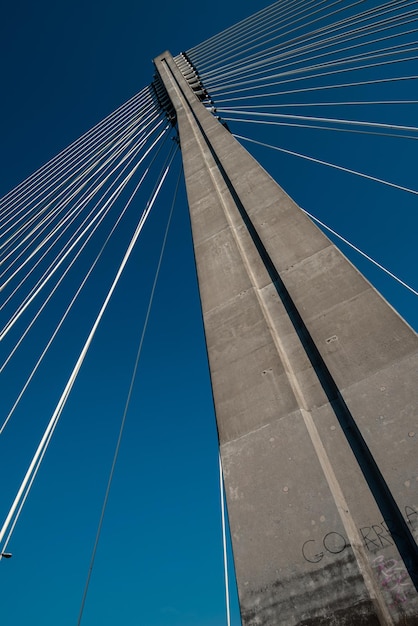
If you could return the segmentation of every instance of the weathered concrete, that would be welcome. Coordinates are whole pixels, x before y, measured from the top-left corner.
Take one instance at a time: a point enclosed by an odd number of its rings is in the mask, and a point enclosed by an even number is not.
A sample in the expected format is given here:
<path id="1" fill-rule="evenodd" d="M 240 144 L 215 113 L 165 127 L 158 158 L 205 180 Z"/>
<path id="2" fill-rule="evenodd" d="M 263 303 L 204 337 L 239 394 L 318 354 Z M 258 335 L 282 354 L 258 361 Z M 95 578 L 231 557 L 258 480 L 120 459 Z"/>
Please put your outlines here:
<path id="1" fill-rule="evenodd" d="M 418 340 L 415 334 L 222 125 L 204 107 L 187 84 L 169 52 L 154 61 L 176 111 L 181 143 L 226 488 L 243 625 L 418 624 L 418 598 L 416 590 L 417 550 L 411 533 L 418 533 L 417 461 L 418 417 Z"/>

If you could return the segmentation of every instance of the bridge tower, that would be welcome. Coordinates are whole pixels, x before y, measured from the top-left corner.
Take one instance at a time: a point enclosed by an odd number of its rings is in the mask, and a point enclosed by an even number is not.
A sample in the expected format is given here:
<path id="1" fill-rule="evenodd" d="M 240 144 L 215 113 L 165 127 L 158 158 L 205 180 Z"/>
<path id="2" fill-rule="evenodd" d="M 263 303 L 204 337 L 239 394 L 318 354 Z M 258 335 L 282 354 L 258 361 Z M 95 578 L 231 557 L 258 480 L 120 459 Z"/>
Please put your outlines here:
<path id="1" fill-rule="evenodd" d="M 174 58 L 167 52 L 154 59 L 155 66 L 177 116 L 184 168 L 227 499 L 242 619 L 243 625 L 418 624 L 418 564 L 416 538 L 418 530 L 417 464 L 418 416 L 418 339 L 414 332 L 221 124 L 203 105 L 201 87 L 185 57 Z"/>

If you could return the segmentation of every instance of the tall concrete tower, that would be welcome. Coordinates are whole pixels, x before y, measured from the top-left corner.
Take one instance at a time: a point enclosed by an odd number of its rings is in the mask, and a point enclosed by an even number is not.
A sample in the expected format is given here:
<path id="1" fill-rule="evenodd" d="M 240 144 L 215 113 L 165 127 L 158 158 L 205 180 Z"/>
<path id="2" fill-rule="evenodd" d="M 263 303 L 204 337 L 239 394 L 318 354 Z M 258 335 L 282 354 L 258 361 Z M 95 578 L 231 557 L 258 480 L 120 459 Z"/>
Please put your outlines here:
<path id="1" fill-rule="evenodd" d="M 416 541 L 418 526 L 418 387 L 417 383 L 418 337 L 373 288 L 207 109 L 203 106 L 197 77 L 184 58 L 175 59 L 167 52 L 154 59 L 155 66 L 176 113 L 183 159 L 227 498 L 242 619 L 244 626 L 303 625 L 418 624 L 418 564 Z"/>

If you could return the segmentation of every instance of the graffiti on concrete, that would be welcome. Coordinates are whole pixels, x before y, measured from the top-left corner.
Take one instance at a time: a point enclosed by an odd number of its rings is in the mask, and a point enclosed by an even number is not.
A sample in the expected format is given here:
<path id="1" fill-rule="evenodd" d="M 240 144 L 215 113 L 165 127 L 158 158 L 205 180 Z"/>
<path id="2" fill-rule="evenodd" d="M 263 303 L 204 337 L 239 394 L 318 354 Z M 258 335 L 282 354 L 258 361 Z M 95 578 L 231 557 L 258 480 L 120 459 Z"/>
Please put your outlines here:
<path id="1" fill-rule="evenodd" d="M 390 545 L 394 544 L 392 537 L 394 531 L 390 531 L 385 522 L 381 522 L 380 524 L 375 524 L 371 526 L 361 527 L 359 530 L 361 534 L 364 544 L 368 551 L 375 551 Z"/>
<path id="2" fill-rule="evenodd" d="M 329 532 L 320 540 L 309 539 L 302 544 L 302 554 L 305 560 L 312 563 L 318 563 L 327 555 L 333 555 L 338 554 L 350 546 L 348 540 L 341 534 L 337 532 Z M 380 552 L 381 550 L 394 545 L 393 537 L 396 537 L 396 531 L 389 526 L 384 520 L 378 524 L 373 524 L 369 526 L 360 527 L 359 531 L 366 549 L 370 552 Z M 418 511 L 413 507 L 409 506 L 405 506 L 404 511 L 406 520 L 412 530 L 418 527 Z"/>
<path id="3" fill-rule="evenodd" d="M 373 561 L 372 565 L 377 573 L 378 579 L 383 590 L 389 595 L 391 602 L 388 606 L 397 607 L 403 605 L 408 602 L 408 593 L 413 590 L 411 582 L 407 572 L 402 562 L 392 558 L 387 559 L 382 555 L 378 555 Z"/>
<path id="4" fill-rule="evenodd" d="M 339 554 L 349 546 L 344 536 L 337 532 L 329 532 L 324 537 L 318 551 L 318 543 L 313 539 L 305 541 L 302 547 L 302 553 L 306 561 L 314 563 L 321 561 L 324 557 L 325 553 L 334 554 Z"/>

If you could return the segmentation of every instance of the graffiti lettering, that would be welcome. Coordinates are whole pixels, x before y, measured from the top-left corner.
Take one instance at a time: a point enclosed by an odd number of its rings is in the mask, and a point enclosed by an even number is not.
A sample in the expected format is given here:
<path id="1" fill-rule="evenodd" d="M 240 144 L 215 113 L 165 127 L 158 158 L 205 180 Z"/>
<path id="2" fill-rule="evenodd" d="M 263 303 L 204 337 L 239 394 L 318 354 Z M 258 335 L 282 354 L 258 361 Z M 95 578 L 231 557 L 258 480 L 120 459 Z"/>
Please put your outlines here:
<path id="1" fill-rule="evenodd" d="M 308 540 L 303 543 L 302 549 L 302 553 L 306 561 L 313 563 L 317 563 L 317 562 L 321 561 L 324 555 L 323 551 L 319 552 L 315 552 L 315 548 L 316 540 Z M 315 545 L 308 545 L 313 544 Z"/>
<path id="2" fill-rule="evenodd" d="M 370 551 L 375 551 L 380 549 L 389 545 L 393 545 L 393 541 L 391 540 L 389 530 L 382 524 L 380 525 L 373 525 L 369 527 L 363 527 L 359 529 L 363 539 L 366 548 Z"/>
<path id="3" fill-rule="evenodd" d="M 317 563 L 323 559 L 326 553 L 333 554 L 338 554 L 350 545 L 344 537 L 337 532 L 329 532 L 323 537 L 321 546 L 319 548 L 317 540 L 311 539 L 305 541 L 302 547 L 302 554 L 305 560 L 312 563 Z M 389 522 L 381 521 L 381 523 L 359 528 L 364 545 L 369 552 L 376 552 L 395 544 L 396 537 L 400 537 L 390 520 Z M 405 505 L 404 509 L 406 521 L 413 528 L 418 528 L 418 510 L 414 507 Z"/>
<path id="4" fill-rule="evenodd" d="M 417 525 L 418 525 L 418 512 L 414 508 L 409 506 L 405 506 L 405 515 L 408 523 L 413 527 Z"/>
<path id="5" fill-rule="evenodd" d="M 380 555 L 373 560 L 373 566 L 377 571 L 379 580 L 382 587 L 390 596 L 392 602 L 389 606 L 396 607 L 408 601 L 407 593 L 413 588 L 406 570 L 401 563 L 395 559 L 385 559 L 383 555 Z"/>
<path id="6" fill-rule="evenodd" d="M 343 551 L 348 545 L 344 537 L 340 534 L 336 532 L 331 532 L 324 536 L 323 543 L 325 549 L 329 552 L 333 554 L 337 554 Z"/>
<path id="7" fill-rule="evenodd" d="M 339 554 L 349 545 L 343 535 L 337 532 L 329 532 L 323 537 L 322 544 L 326 552 L 333 554 Z M 314 563 L 317 563 L 322 560 L 324 556 L 324 552 L 321 548 L 319 552 L 316 547 L 316 541 L 311 539 L 304 542 L 302 549 L 302 553 L 306 561 Z"/>

